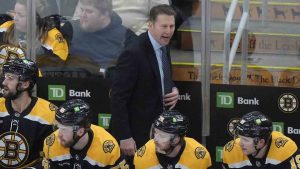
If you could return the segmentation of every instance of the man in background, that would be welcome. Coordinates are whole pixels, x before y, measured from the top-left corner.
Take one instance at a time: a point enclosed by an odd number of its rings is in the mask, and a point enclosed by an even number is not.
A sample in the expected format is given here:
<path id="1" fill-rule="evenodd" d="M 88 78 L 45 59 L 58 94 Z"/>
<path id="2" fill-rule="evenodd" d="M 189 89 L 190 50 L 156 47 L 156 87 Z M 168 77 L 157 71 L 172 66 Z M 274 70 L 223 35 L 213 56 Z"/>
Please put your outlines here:
<path id="1" fill-rule="evenodd" d="M 115 65 L 118 57 L 122 50 L 131 40 L 135 39 L 136 35 L 130 30 L 123 26 L 121 18 L 114 12 L 112 10 L 112 0 L 80 0 L 80 19 L 73 22 L 73 38 L 71 42 L 70 53 L 70 59 L 68 65 L 79 68 L 83 67 L 95 74 L 99 73 L 100 68 L 106 69 L 107 68 Z"/>

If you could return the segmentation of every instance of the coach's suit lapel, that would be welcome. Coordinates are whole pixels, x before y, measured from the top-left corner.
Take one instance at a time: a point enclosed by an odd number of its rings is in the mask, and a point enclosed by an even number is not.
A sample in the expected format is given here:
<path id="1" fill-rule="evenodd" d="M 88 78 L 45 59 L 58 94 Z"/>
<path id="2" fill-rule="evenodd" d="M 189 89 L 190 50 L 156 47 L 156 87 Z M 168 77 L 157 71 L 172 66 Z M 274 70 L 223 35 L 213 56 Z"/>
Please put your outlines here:
<path id="1" fill-rule="evenodd" d="M 147 32 L 142 35 L 144 40 L 145 40 L 146 56 L 149 61 L 156 79 L 156 83 L 157 87 L 159 93 L 158 93 L 162 100 L 162 93 L 161 80 L 159 70 L 158 64 L 155 53 L 154 49 L 148 36 L 148 34 Z"/>

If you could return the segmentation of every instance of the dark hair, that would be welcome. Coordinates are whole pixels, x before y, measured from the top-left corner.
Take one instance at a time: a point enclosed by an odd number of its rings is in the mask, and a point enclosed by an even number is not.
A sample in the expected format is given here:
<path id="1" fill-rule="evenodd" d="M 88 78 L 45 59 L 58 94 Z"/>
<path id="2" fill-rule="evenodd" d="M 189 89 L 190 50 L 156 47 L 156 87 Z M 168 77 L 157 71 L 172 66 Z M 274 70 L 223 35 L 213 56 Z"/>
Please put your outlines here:
<path id="1" fill-rule="evenodd" d="M 151 8 L 149 17 L 149 21 L 153 22 L 157 19 L 158 15 L 165 14 L 165 15 L 174 16 L 175 19 L 176 13 L 171 6 L 170 6 L 166 4 L 160 4 L 162 5 L 158 5 Z"/>
<path id="2" fill-rule="evenodd" d="M 110 16 L 112 13 L 112 0 L 80 0 L 80 4 L 81 3 L 85 5 L 91 5 L 98 9 L 101 13 L 109 12 L 108 13 Z"/>
<path id="3" fill-rule="evenodd" d="M 13 59 L 7 60 L 7 61 L 3 66 L 3 70 L 2 68 L 3 74 L 2 72 L 3 76 L 5 73 L 13 73 L 19 75 L 19 80 L 22 81 L 28 81 L 30 82 L 30 86 L 29 86 L 28 90 L 31 94 L 31 91 L 36 83 L 36 81 L 38 77 L 38 69 L 36 65 L 32 60 L 28 59 L 25 59 L 15 58 Z"/>

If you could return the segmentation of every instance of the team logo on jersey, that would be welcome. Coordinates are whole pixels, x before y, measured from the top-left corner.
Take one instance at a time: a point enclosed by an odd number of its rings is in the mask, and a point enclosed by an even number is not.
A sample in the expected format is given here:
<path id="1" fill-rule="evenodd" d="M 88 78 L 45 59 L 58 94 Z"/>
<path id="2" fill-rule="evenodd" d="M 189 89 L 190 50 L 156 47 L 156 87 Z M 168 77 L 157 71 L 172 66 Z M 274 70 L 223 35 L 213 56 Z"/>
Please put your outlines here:
<path id="1" fill-rule="evenodd" d="M 275 144 L 277 148 L 284 147 L 285 145 L 288 141 L 287 139 L 283 138 L 278 138 L 275 140 Z"/>
<path id="2" fill-rule="evenodd" d="M 55 35 L 55 39 L 60 43 L 64 42 L 64 39 L 61 33 L 58 33 Z"/>
<path id="3" fill-rule="evenodd" d="M 234 141 L 232 141 L 228 142 L 225 146 L 225 151 L 228 151 L 229 152 L 233 149 L 234 145 Z"/>
<path id="4" fill-rule="evenodd" d="M 202 147 L 197 147 L 195 150 L 195 155 L 197 159 L 201 159 L 199 158 L 203 159 L 205 157 L 206 153 L 205 149 Z"/>
<path id="5" fill-rule="evenodd" d="M 235 135 L 235 130 L 237 125 L 240 120 L 239 118 L 233 118 L 235 119 L 231 119 L 227 125 L 227 130 L 230 135 L 233 136 Z"/>
<path id="6" fill-rule="evenodd" d="M 285 93 L 281 95 L 278 100 L 279 109 L 285 113 L 292 113 L 297 110 L 298 106 L 298 101 L 297 97 L 293 94 L 289 93 Z"/>
<path id="7" fill-rule="evenodd" d="M 57 108 L 57 106 L 56 106 L 52 103 L 49 104 L 49 108 L 51 111 L 55 111 Z"/>
<path id="8" fill-rule="evenodd" d="M 25 58 L 25 54 L 23 50 L 21 48 L 13 46 L 6 45 L 2 45 L 0 48 L 0 64 L 4 64 L 5 63 L 7 59 L 12 59 L 19 58 L 23 59 Z"/>
<path id="9" fill-rule="evenodd" d="M 0 165 L 5 168 L 18 168 L 23 165 L 26 160 L 27 160 L 29 153 L 29 146 L 25 137 L 19 133 L 15 132 L 7 132 L 0 135 Z"/>
<path id="10" fill-rule="evenodd" d="M 115 145 L 112 140 L 106 140 L 105 142 L 104 140 L 103 147 L 103 151 L 106 153 L 111 153 L 115 146 Z"/>
<path id="11" fill-rule="evenodd" d="M 52 146 L 55 140 L 55 136 L 56 135 L 52 134 L 46 138 L 46 145 L 51 146 Z"/>
<path id="12" fill-rule="evenodd" d="M 146 150 L 146 146 L 142 146 L 142 147 L 138 149 L 137 154 L 137 156 L 142 157 L 144 154 Z"/>

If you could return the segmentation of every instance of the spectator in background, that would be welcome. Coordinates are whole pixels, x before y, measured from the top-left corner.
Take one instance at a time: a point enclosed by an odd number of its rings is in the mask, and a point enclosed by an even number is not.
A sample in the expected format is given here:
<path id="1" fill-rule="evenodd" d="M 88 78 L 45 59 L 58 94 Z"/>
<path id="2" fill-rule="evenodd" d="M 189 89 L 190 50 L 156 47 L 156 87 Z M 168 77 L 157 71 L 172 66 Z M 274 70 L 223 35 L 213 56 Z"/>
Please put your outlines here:
<path id="1" fill-rule="evenodd" d="M 140 35 L 137 41 L 122 52 L 118 60 L 112 84 L 111 97 L 111 103 L 112 115 L 110 127 L 113 134 L 120 142 L 120 148 L 128 157 L 133 157 L 136 149 L 145 144 L 149 139 L 149 131 L 154 120 L 165 109 L 172 109 L 176 104 L 179 96 L 179 92 L 172 80 L 171 71 L 171 61 L 169 52 L 166 52 L 166 49 L 174 32 L 175 26 L 175 11 L 168 5 L 160 5 L 153 7 L 150 11 L 150 21 L 148 31 Z"/>
<path id="2" fill-rule="evenodd" d="M 265 169 L 277 168 L 284 169 L 294 169 L 299 168 L 299 159 L 300 153 L 297 146 L 295 142 L 281 133 L 273 130 L 272 125 L 272 121 L 266 116 L 258 111 L 250 112 L 243 116 L 237 125 L 236 130 L 236 137 L 225 145 L 223 151 L 223 168 L 226 169 L 232 168 L 237 169 L 264 168 Z"/>
<path id="3" fill-rule="evenodd" d="M 55 115 L 55 106 L 46 100 L 32 96 L 32 91 L 38 77 L 38 69 L 32 60 L 15 58 L 7 61 L 3 66 L 3 73 L 4 79 L 2 83 L 3 87 L 3 98 L 0 98 L 0 143 L 0 152 L 1 156 L 0 161 L 0 168 L 23 168 L 35 166 L 40 161 L 41 163 L 41 154 L 43 146 L 43 140 L 53 131 L 52 126 Z"/>
<path id="4" fill-rule="evenodd" d="M 112 11 L 112 0 L 80 0 L 80 20 L 73 22 L 74 35 L 71 44 L 70 52 L 71 56 L 70 66 L 75 66 L 82 67 L 86 66 L 88 70 L 92 71 L 94 73 L 99 73 L 100 68 L 107 68 L 115 65 L 118 57 L 121 51 L 131 40 L 135 39 L 136 35 L 130 30 L 123 26 L 121 19 L 116 13 Z M 77 65 L 81 63 L 81 66 Z"/>
<path id="5" fill-rule="evenodd" d="M 45 0 L 36 0 L 37 11 L 36 20 L 37 24 L 36 35 L 37 39 L 36 40 L 35 47 L 37 50 L 37 54 L 50 54 L 50 56 L 57 56 L 61 61 L 65 61 L 68 56 L 68 45 L 62 34 L 56 26 L 52 13 L 57 10 L 52 10 L 52 6 Z M 14 8 L 15 14 L 14 12 L 13 20 L 9 19 L 0 26 L 0 39 L 2 43 L 26 49 L 27 41 L 26 43 L 27 37 L 26 33 L 27 31 L 27 0 L 17 0 Z M 43 15 L 44 17 L 40 17 Z"/>
<path id="6" fill-rule="evenodd" d="M 147 143 L 136 152 L 134 159 L 134 165 L 136 169 L 154 168 L 158 167 L 159 168 L 172 169 L 176 168 L 195 169 L 206 169 L 211 168 L 211 160 L 210 155 L 206 148 L 199 143 L 195 140 L 191 138 L 185 137 L 188 131 L 188 127 L 189 123 L 186 117 L 181 114 L 180 112 L 171 110 L 163 112 L 154 122 L 152 126 L 150 134 L 151 138 Z"/>
<path id="7" fill-rule="evenodd" d="M 112 2 L 114 11 L 119 14 L 122 19 L 122 24 L 133 31 L 134 32 L 138 35 L 147 31 L 148 25 L 148 21 L 150 10 L 153 7 L 160 4 L 169 4 L 169 0 L 113 0 Z M 81 12 L 79 9 L 81 4 L 79 2 L 76 9 L 76 10 L 74 14 L 74 17 L 79 17 L 79 16 Z"/>

